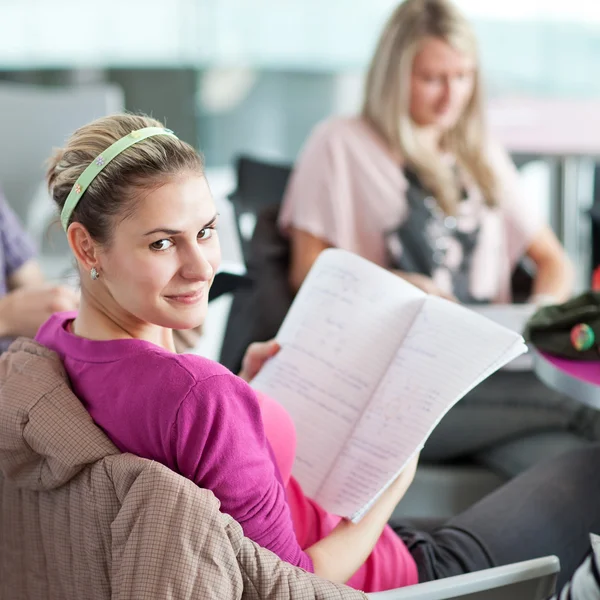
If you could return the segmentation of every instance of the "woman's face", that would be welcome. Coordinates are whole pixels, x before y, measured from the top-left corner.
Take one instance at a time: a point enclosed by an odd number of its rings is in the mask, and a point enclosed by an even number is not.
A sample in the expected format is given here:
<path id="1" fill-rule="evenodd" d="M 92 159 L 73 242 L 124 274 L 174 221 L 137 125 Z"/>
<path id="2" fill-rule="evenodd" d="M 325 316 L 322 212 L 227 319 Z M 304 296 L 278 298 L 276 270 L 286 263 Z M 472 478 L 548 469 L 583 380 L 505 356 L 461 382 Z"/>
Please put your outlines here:
<path id="1" fill-rule="evenodd" d="M 476 67 L 473 59 L 458 51 L 442 40 L 434 37 L 426 37 L 414 59 L 411 77 L 411 91 L 410 106 L 411 118 L 418 126 L 435 128 L 442 132 L 446 131 L 454 127 L 471 99 L 473 92 Z"/>
<path id="2" fill-rule="evenodd" d="M 209 290 L 221 259 L 220 246 L 216 230 L 216 209 L 207 183 L 203 175 L 183 174 L 158 188 L 140 195 L 135 211 L 131 216 L 119 222 L 109 247 L 99 253 L 99 263 L 102 281 L 125 318 L 175 329 L 185 329 L 195 327 L 203 323 L 206 315 Z"/>

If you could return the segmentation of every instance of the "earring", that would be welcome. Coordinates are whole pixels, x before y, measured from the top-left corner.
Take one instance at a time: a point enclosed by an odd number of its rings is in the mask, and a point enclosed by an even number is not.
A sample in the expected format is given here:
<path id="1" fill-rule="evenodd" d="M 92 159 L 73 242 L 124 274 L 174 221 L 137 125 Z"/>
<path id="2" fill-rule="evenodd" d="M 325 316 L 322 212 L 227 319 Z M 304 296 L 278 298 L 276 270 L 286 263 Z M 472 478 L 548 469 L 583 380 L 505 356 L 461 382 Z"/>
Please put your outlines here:
<path id="1" fill-rule="evenodd" d="M 95 280 L 99 279 L 99 273 L 96 268 L 97 267 L 92 267 L 90 271 L 90 276 L 92 280 Z"/>

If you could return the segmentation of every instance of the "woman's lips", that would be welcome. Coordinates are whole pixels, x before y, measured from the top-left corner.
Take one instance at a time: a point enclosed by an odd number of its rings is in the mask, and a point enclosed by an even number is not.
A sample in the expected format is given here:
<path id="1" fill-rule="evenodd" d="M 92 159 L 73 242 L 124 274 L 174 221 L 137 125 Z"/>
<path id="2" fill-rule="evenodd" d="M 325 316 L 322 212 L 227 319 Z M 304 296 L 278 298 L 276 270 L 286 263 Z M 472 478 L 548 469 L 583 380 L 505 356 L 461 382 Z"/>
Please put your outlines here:
<path id="1" fill-rule="evenodd" d="M 204 294 L 204 290 L 203 289 L 195 291 L 180 294 L 170 295 L 166 296 L 167 300 L 174 302 L 183 304 L 192 305 L 198 303 L 203 298 Z"/>

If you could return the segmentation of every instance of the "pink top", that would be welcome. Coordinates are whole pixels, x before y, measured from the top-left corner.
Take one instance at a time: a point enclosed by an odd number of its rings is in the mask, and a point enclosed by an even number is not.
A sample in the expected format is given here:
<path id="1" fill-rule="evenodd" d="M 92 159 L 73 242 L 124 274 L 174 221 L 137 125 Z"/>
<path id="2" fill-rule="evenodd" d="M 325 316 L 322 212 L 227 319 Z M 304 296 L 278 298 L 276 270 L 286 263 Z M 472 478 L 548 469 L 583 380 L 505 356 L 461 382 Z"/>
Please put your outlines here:
<path id="1" fill-rule="evenodd" d="M 282 406 L 262 395 L 258 398 L 250 386 L 217 363 L 195 355 L 176 355 L 146 341 L 130 339 L 95 341 L 76 336 L 68 330 L 75 313 L 57 313 L 39 329 L 36 340 L 60 355 L 74 391 L 95 421 L 120 450 L 158 461 L 214 493 L 221 502 L 221 509 L 232 516 L 242 525 L 245 535 L 290 563 L 312 571 L 312 562 L 303 550 L 328 534 L 340 520 L 305 497 L 299 485 L 290 475 L 295 457 L 296 437 L 292 420 Z M 376 591 L 417 583 L 418 579 L 415 563 L 405 545 L 390 528 L 386 528 L 370 557 L 348 583 L 359 590 Z"/>
<path id="2" fill-rule="evenodd" d="M 280 404 L 257 391 L 266 434 L 273 449 L 286 489 L 287 496 L 298 540 L 302 548 L 307 548 L 330 533 L 339 522 L 340 518 L 325 511 L 315 502 L 305 496 L 298 482 L 290 475 L 295 457 L 296 437 L 294 425 L 287 411 Z M 389 526 L 386 526 L 374 549 L 366 561 L 348 582 L 350 586 L 368 592 L 387 590 L 418 583 L 418 574 L 414 560 L 405 545 Z"/>
<path id="3" fill-rule="evenodd" d="M 385 234 L 401 225 L 407 218 L 408 205 L 404 195 L 409 185 L 403 171 L 404 165 L 392 156 L 366 123 L 358 118 L 335 118 L 318 125 L 307 142 L 291 177 L 285 196 L 280 216 L 280 224 L 284 231 L 290 227 L 305 231 L 337 247 L 354 252 L 384 267 L 389 267 Z M 511 302 L 510 280 L 513 269 L 543 225 L 543 220 L 521 192 L 518 172 L 505 151 L 491 142 L 488 149 L 490 161 L 502 188 L 497 210 L 486 207 L 479 189 L 462 174 L 468 197 L 462 202 L 457 219 L 459 230 L 468 232 L 480 227 L 470 266 L 469 285 L 472 296 L 476 299 Z M 432 274 L 436 283 L 447 292 L 453 292 L 447 271 L 440 267 Z M 462 259 L 454 249 L 450 238 L 450 250 L 446 253 L 447 267 Z"/>

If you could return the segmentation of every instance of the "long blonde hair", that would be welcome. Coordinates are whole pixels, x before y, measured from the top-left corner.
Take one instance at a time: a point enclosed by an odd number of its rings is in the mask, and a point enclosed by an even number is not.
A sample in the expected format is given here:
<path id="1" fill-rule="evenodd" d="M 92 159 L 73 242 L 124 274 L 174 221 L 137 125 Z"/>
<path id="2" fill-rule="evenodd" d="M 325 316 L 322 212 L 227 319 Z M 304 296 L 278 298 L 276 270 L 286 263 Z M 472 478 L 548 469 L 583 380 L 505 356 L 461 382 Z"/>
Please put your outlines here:
<path id="1" fill-rule="evenodd" d="M 497 204 L 495 176 L 486 157 L 483 106 L 477 46 L 474 32 L 466 19 L 450 0 L 405 0 L 396 9 L 389 19 L 381 35 L 367 75 L 362 116 L 386 142 L 392 152 L 399 154 L 416 173 L 422 183 L 436 198 L 441 208 L 448 214 L 456 213 L 462 190 L 451 166 L 446 163 L 440 154 L 421 147 L 417 142 L 415 125 L 410 116 L 410 82 L 414 59 L 424 38 L 431 36 L 442 40 L 474 60 L 476 65 L 473 94 L 456 126 L 442 136 L 442 147 L 453 154 L 459 167 L 465 170 L 478 186 L 487 204 L 493 206 Z"/>

